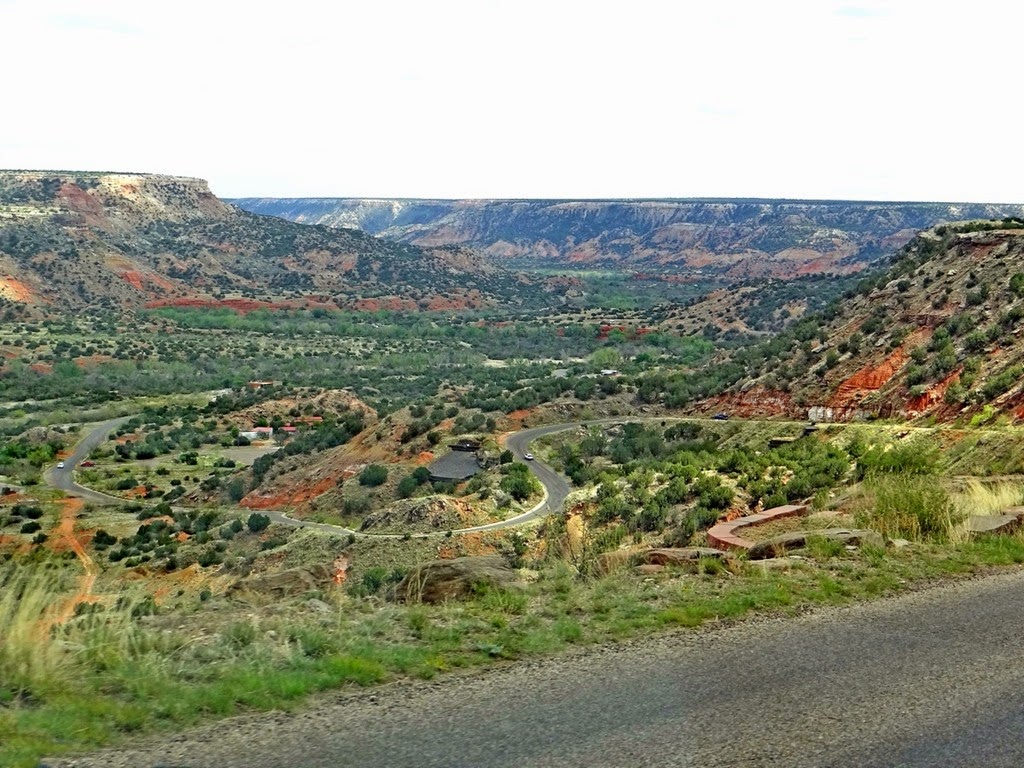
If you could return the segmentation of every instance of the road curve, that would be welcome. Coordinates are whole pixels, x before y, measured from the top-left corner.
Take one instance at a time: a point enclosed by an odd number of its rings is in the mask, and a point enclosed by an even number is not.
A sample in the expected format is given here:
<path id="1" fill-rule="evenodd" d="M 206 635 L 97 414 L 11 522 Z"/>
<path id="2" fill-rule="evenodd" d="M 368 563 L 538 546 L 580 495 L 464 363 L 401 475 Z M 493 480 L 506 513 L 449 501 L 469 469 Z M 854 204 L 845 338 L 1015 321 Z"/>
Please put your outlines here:
<path id="1" fill-rule="evenodd" d="M 626 416 L 555 424 L 523 430 L 508 436 L 505 445 L 519 460 L 523 460 L 544 488 L 544 495 L 540 502 L 529 510 L 501 521 L 460 529 L 453 530 L 452 534 L 465 534 L 498 530 L 521 525 L 560 511 L 571 489 L 568 480 L 540 459 L 524 460 L 530 443 L 540 437 L 575 428 L 596 425 L 634 422 L 665 421 L 680 421 L 675 417 L 630 417 Z M 124 504 L 125 500 L 102 493 L 77 484 L 74 480 L 73 469 L 116 428 L 133 417 L 129 416 L 102 422 L 76 444 L 63 469 L 53 468 L 44 473 L 44 479 L 48 484 L 69 494 L 100 504 Z M 277 510 L 259 510 L 275 523 L 293 528 L 309 528 L 336 535 L 389 539 L 443 537 L 447 532 L 412 533 L 367 533 L 329 524 L 295 519 Z"/>
<path id="2" fill-rule="evenodd" d="M 271 713 L 229 720 L 127 751 L 109 752 L 65 763 L 45 761 L 47 768 L 153 768 L 157 766 L 241 768 L 430 768 L 518 766 L 524 768 L 620 768 L 627 766 L 743 768 L 905 767 L 1017 768 L 1024 764 L 1024 662 L 1019 630 L 1024 624 L 1024 571 L 1018 569 L 992 577 L 953 583 L 847 608 L 820 609 L 797 618 L 741 622 L 737 625 L 638 640 L 625 645 L 593 648 L 571 655 L 521 663 L 468 676 L 385 686 L 370 692 L 328 695 L 296 714 Z"/>
<path id="3" fill-rule="evenodd" d="M 71 453 L 63 459 L 65 467 L 61 468 L 53 467 L 44 472 L 44 481 L 51 486 L 73 496 L 79 497 L 90 502 L 104 505 L 126 503 L 125 500 L 99 492 L 78 484 L 75 480 L 74 471 L 78 464 L 107 439 L 111 432 L 130 420 L 132 415 L 108 420 L 98 424 L 75 445 Z"/>

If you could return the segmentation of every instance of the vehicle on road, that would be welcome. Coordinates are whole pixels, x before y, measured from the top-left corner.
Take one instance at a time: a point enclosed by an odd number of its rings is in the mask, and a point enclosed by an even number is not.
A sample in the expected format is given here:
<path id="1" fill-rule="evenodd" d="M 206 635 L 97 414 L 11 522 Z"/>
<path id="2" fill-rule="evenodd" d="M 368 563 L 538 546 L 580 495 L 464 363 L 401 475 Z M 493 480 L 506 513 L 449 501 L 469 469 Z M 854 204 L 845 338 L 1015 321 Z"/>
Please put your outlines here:
<path id="1" fill-rule="evenodd" d="M 57 463 L 57 467 L 58 469 L 62 469 L 65 468 L 65 462 L 63 461 L 61 461 Z"/>
<path id="2" fill-rule="evenodd" d="M 728 414 L 723 412 L 715 413 L 711 418 L 714 420 L 719 420 L 721 421 L 728 420 L 729 416 Z"/>
<path id="3" fill-rule="evenodd" d="M 524 455 L 524 459 L 528 461 L 530 461 L 534 459 L 534 457 L 532 453 L 525 453 Z"/>

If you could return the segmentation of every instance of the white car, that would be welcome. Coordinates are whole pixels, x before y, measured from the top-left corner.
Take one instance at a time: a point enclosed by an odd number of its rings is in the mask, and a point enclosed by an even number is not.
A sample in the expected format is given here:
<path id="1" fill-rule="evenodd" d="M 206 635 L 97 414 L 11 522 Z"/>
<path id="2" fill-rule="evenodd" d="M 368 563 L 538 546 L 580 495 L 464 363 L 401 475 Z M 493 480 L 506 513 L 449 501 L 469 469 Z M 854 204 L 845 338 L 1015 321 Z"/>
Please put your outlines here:
<path id="1" fill-rule="evenodd" d="M 532 453 L 525 453 L 524 455 L 524 459 L 528 461 L 533 461 L 534 457 Z"/>
<path id="2" fill-rule="evenodd" d="M 61 461 L 57 463 L 57 467 L 58 469 L 62 469 L 65 468 L 65 462 L 63 461 Z"/>

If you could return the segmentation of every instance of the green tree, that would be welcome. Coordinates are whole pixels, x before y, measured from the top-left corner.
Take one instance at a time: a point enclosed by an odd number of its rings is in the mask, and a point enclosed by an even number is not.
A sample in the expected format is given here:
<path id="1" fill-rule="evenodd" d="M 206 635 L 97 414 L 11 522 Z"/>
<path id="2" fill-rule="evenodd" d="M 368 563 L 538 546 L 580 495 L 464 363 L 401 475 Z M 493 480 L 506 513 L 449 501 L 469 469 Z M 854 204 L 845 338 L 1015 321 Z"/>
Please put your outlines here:
<path id="1" fill-rule="evenodd" d="M 370 464 L 359 473 L 358 480 L 359 484 L 366 487 L 374 487 L 379 486 L 386 482 L 388 477 L 388 469 L 382 465 L 374 464 Z"/>
<path id="2" fill-rule="evenodd" d="M 258 533 L 266 529 L 270 523 L 270 519 L 267 515 L 259 513 L 252 513 L 247 520 L 247 526 L 250 532 L 254 533 Z"/>

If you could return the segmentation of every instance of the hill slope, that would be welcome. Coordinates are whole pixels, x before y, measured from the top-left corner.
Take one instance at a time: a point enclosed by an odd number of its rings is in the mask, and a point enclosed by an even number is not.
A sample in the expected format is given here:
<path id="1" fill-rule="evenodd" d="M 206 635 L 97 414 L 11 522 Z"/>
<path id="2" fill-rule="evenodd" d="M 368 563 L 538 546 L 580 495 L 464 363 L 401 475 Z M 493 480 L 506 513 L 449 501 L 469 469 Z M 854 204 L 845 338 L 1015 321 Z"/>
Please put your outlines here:
<path id="1" fill-rule="evenodd" d="M 300 198 L 296 199 L 248 198 L 232 201 L 244 209 L 294 221 L 357 229 L 391 239 L 425 246 L 464 245 L 477 248 L 496 260 L 508 259 L 546 267 L 602 266 L 739 278 L 782 277 L 821 273 L 847 274 L 857 271 L 909 241 L 916 232 L 946 220 L 1022 215 L 1024 206 L 1014 205 L 713 199 L 604 201 L 351 199 Z"/>
<path id="2" fill-rule="evenodd" d="M 497 301 L 516 303 L 532 282 L 486 262 L 470 250 L 458 247 L 428 248 L 379 240 L 357 231 L 302 226 L 271 217 L 254 215 L 215 198 L 203 180 L 144 174 L 0 171 L 0 295 L 7 300 L 66 308 L 97 306 L 118 309 L 154 302 L 203 302 L 230 295 L 269 300 L 288 298 L 372 309 L 377 307 L 446 309 L 484 306 Z"/>
<path id="3" fill-rule="evenodd" d="M 1024 419 L 1024 223 L 1009 220 L 1002 222 L 970 222 L 939 226 L 919 235 L 895 256 L 890 269 L 864 282 L 826 313 L 824 322 L 807 321 L 742 360 L 743 371 L 735 370 L 732 391 L 705 402 L 708 409 L 725 409 L 737 413 L 783 413 L 825 421 L 881 416 L 917 417 L 930 414 L 943 421 L 965 414 L 983 414 L 984 420 L 1000 412 Z"/>

